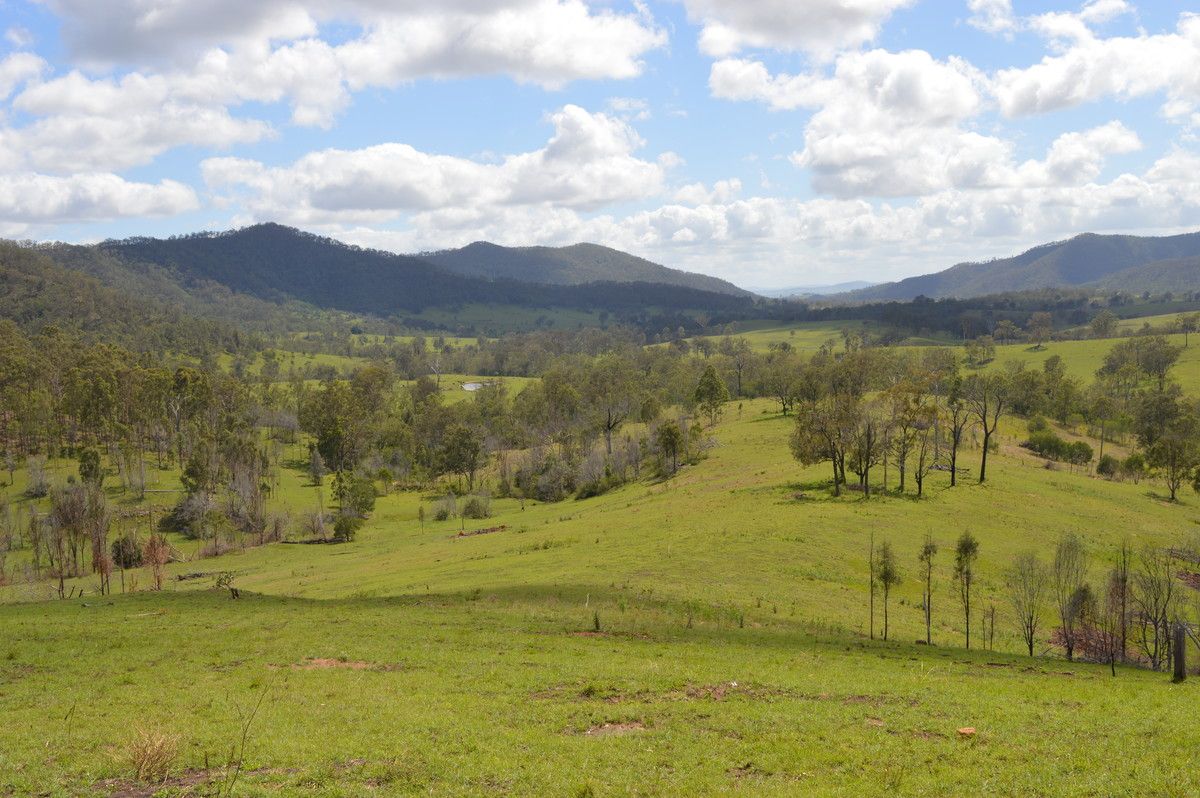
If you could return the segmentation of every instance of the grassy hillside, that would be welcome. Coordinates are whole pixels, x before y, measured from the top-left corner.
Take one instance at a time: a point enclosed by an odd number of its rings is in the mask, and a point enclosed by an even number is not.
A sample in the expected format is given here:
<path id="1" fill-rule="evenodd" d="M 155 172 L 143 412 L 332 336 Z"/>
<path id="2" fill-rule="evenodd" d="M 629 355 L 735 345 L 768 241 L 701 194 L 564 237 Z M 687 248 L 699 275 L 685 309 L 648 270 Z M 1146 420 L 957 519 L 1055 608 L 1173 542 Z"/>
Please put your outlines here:
<path id="1" fill-rule="evenodd" d="M 944 794 L 949 783 L 957 794 L 1162 794 L 1200 789 L 1186 754 L 1200 735 L 1175 721 L 1196 699 L 1194 681 L 1172 688 L 1161 676 L 1124 669 L 1114 681 L 1103 668 L 1021 657 L 1003 593 L 1003 569 L 1019 550 L 1049 554 L 1059 533 L 1075 530 L 1089 542 L 1095 577 L 1117 541 L 1168 543 L 1200 521 L 1200 501 L 1172 507 L 1156 497 L 1156 486 L 1110 483 L 1067 471 L 1048 471 L 1013 447 L 1019 427 L 1008 429 L 989 485 L 947 489 L 944 475 L 933 476 L 928 498 L 831 499 L 823 489 L 824 468 L 799 469 L 786 451 L 790 423 L 761 401 L 730 407 L 710 457 L 666 483 L 644 481 L 595 499 L 546 505 L 497 500 L 495 518 L 465 525 L 506 527 L 494 533 L 460 538 L 461 520 L 419 523 L 417 510 L 437 497 L 406 493 L 385 496 L 355 543 L 336 546 L 282 544 L 170 567 L 173 574 L 210 574 L 170 583 L 167 592 L 0 607 L 0 712 L 0 789 L 16 794 L 112 794 L 130 771 L 124 755 L 136 728 L 179 736 L 176 779 L 217 780 L 240 733 L 238 717 L 264 698 L 248 739 L 238 790 L 243 795 L 510 794 L 707 794 L 744 791 L 760 794 Z M 977 607 L 997 606 L 996 652 L 962 652 L 962 625 L 950 582 L 950 545 L 965 528 L 982 542 Z M 866 641 L 866 553 L 870 533 L 893 542 L 908 577 L 892 598 L 893 644 Z M 934 649 L 908 644 L 922 633 L 915 554 L 927 530 L 943 545 L 936 566 Z M 288 470 L 276 498 L 301 508 L 316 499 L 301 472 Z M 238 602 L 211 587 L 218 571 L 231 571 L 246 596 Z M 27 588 L 7 588 L 6 599 L 33 598 Z M 1137 744 L 1136 763 L 1123 755 Z"/>

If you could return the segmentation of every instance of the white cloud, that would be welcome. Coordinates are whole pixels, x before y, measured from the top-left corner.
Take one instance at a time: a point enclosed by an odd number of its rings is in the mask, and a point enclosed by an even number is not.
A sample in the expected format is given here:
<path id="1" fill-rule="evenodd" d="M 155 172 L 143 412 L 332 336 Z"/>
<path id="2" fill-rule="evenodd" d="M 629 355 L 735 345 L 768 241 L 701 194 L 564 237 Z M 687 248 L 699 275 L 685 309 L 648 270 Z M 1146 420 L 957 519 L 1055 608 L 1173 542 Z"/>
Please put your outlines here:
<path id="1" fill-rule="evenodd" d="M 652 116 L 649 104 L 644 98 L 613 97 L 608 99 L 606 104 L 610 112 L 627 121 L 645 121 Z"/>
<path id="2" fill-rule="evenodd" d="M 202 169 L 206 183 L 229 202 L 238 201 L 257 218 L 288 220 L 298 224 L 376 223 L 414 212 L 436 214 L 439 221 L 452 227 L 474 223 L 499 209 L 524 206 L 552 206 L 567 211 L 589 211 L 610 204 L 647 198 L 662 193 L 666 172 L 678 161 L 669 153 L 652 162 L 633 154 L 645 144 L 632 127 L 617 118 L 568 105 L 549 117 L 556 131 L 543 149 L 504 157 L 497 163 L 424 153 L 404 144 L 388 143 L 357 150 L 326 150 L 308 154 L 287 167 L 272 168 L 246 159 L 220 158 L 204 160 Z"/>
<path id="3" fill-rule="evenodd" d="M 219 0 L 199 4 L 172 0 L 119 0 L 101 5 L 87 0 L 55 0 L 68 39 L 85 62 L 144 65 L 115 77 L 95 76 L 77 70 L 30 86 L 13 99 L 13 106 L 33 118 L 21 127 L 0 128 L 0 168 L 62 172 L 118 170 L 146 164 L 172 148 L 190 145 L 219 149 L 262 140 L 276 134 L 267 122 L 239 117 L 231 109 L 251 103 L 290 103 L 296 125 L 330 127 L 356 92 L 375 87 L 391 88 L 418 78 L 501 74 L 554 89 L 581 78 L 627 78 L 640 74 L 642 54 L 665 43 L 666 37 L 645 15 L 592 9 L 581 0 L 429 0 L 330 2 L 323 0 Z M 0 100 L 46 71 L 46 64 L 32 54 L 18 53 L 0 61 Z M 327 21 L 348 24 L 353 32 L 347 40 L 333 45 L 318 37 Z"/>
<path id="4" fill-rule="evenodd" d="M 29 81 L 37 78 L 50 67 L 42 58 L 31 53 L 20 52 L 9 55 L 0 60 L 0 101 L 6 100 L 16 89 Z"/>
<path id="5" fill-rule="evenodd" d="M 690 18 L 701 24 L 700 47 L 708 55 L 719 57 L 729 56 L 748 48 L 767 48 L 804 51 L 821 58 L 827 58 L 839 51 L 856 47 L 874 39 L 884 21 L 897 10 L 913 5 L 916 0 L 806 0 L 801 6 L 793 0 L 683 0 Z"/>
<path id="6" fill-rule="evenodd" d="M 106 220 L 122 217 L 141 217 L 173 215 L 198 208 L 197 197 L 191 188 L 175 181 L 164 180 L 156 184 L 131 182 L 111 174 L 79 174 L 63 177 L 24 173 L 0 175 L 0 216 L 10 222 L 41 225 L 71 222 Z"/>
<path id="7" fill-rule="evenodd" d="M 643 14 L 625 14 L 591 8 L 582 0 L 357 0 L 348 3 L 329 0 L 213 0 L 201 3 L 172 0 L 115 0 L 101 5 L 88 0 L 55 0 L 68 38 L 82 59 L 109 64 L 173 62 L 184 68 L 218 49 L 232 54 L 251 51 L 260 62 L 270 58 L 282 74 L 302 68 L 311 80 L 344 84 L 354 89 L 370 86 L 390 86 L 419 77 L 506 74 L 520 81 L 555 87 L 582 78 L 625 78 L 640 74 L 642 54 L 665 43 L 667 37 Z M 338 45 L 327 45 L 320 37 L 323 23 L 349 26 L 359 34 Z"/>
<path id="8" fill-rule="evenodd" d="M 23 127 L 0 130 L 0 165 L 6 160 L 37 170 L 65 173 L 123 169 L 148 163 L 163 152 L 176 146 L 192 144 L 219 148 L 261 140 L 271 134 L 271 128 L 263 122 L 234 118 L 224 106 L 207 102 L 200 92 L 190 92 L 166 77 L 131 74 L 119 81 L 90 79 L 75 71 L 66 76 L 31 86 L 14 98 L 13 107 L 36 118 Z"/>
<path id="9" fill-rule="evenodd" d="M 1164 92 L 1170 100 L 1200 101 L 1200 15 L 1188 13 L 1181 16 L 1176 31 L 1164 34 L 1101 38 L 1095 36 L 1087 25 L 1114 13 L 1115 5 L 1090 4 L 1080 15 L 1044 15 L 1036 19 L 1037 27 L 1044 35 L 1065 42 L 1061 53 L 1043 58 L 1037 65 L 999 70 L 993 80 L 993 88 L 1001 109 L 1008 117 L 1045 113 L 1107 98 L 1131 99 Z"/>
<path id="10" fill-rule="evenodd" d="M 14 47 L 19 48 L 26 48 L 31 46 L 35 40 L 33 34 L 26 28 L 19 26 L 11 26 L 5 30 L 4 35 L 5 40 Z"/>
<path id="11" fill-rule="evenodd" d="M 1017 28 L 1018 24 L 1012 9 L 1012 0 L 968 0 L 968 8 L 972 15 L 968 20 L 969 24 L 984 31 L 995 34 L 1010 34 Z"/>
<path id="12" fill-rule="evenodd" d="M 742 182 L 736 178 L 724 180 L 716 181 L 710 188 L 699 182 L 686 185 L 676 190 L 673 197 L 677 202 L 692 205 L 716 204 L 729 202 L 732 198 L 737 196 L 742 191 Z"/>

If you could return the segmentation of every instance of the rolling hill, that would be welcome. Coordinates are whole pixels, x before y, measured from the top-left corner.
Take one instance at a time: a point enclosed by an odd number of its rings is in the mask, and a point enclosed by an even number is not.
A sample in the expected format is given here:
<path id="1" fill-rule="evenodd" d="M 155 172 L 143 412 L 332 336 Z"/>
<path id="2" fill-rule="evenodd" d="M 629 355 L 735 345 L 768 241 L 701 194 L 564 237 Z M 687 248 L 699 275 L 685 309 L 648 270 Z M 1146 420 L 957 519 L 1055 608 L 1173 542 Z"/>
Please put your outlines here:
<path id="1" fill-rule="evenodd" d="M 417 256 L 450 272 L 492 280 L 500 279 L 552 285 L 578 285 L 594 282 L 639 282 L 672 285 L 739 296 L 750 296 L 749 292 L 719 278 L 672 269 L 633 255 L 595 244 L 583 243 L 559 248 L 543 247 L 505 247 L 487 242 L 476 242 L 462 248 L 422 254 Z"/>
<path id="2" fill-rule="evenodd" d="M 986 262 L 962 263 L 941 272 L 906 279 L 844 294 L 838 297 L 853 301 L 908 300 L 921 296 L 933 298 L 966 297 L 1049 288 L 1092 287 L 1103 290 L 1154 291 L 1190 291 L 1200 286 L 1196 265 L 1200 256 L 1200 232 L 1161 238 L 1084 234 L 1065 241 L 1042 245 L 1014 257 Z"/>

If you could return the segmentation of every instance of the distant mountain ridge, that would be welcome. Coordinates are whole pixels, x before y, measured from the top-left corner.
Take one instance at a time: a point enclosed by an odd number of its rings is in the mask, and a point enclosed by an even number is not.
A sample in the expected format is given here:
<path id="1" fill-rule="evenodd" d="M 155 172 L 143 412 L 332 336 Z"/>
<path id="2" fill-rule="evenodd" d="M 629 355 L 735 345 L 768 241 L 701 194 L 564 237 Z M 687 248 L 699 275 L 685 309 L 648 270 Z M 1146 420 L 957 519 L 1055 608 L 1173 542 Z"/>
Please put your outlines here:
<path id="1" fill-rule="evenodd" d="M 476 242 L 461 248 L 418 254 L 417 257 L 455 273 L 487 279 L 504 279 L 552 285 L 579 285 L 592 282 L 640 282 L 673 285 L 739 296 L 749 296 L 750 292 L 719 278 L 669 268 L 640 257 L 607 247 L 589 243 L 581 243 L 563 247 L 506 247 L 488 242 Z"/>
<path id="2" fill-rule="evenodd" d="M 1166 237 L 1145 237 L 1086 233 L 1064 241 L 1041 245 L 1014 257 L 979 263 L 961 263 L 941 272 L 914 277 L 837 296 L 848 301 L 909 300 L 922 296 L 933 298 L 959 298 L 1051 288 L 1092 288 L 1109 291 L 1190 291 L 1200 289 L 1200 261 L 1200 232 Z"/>
<path id="3" fill-rule="evenodd" d="M 487 278 L 459 273 L 420 257 L 361 248 L 277 224 L 266 223 L 223 233 L 201 233 L 167 239 L 137 238 L 99 243 L 94 250 L 140 270 L 148 263 L 185 287 L 213 283 L 236 293 L 279 304 L 297 301 L 320 308 L 398 318 L 433 308 L 455 309 L 467 305 L 516 306 L 526 308 L 567 308 L 611 312 L 622 318 L 647 317 L 649 308 L 710 313 L 743 313 L 754 306 L 754 297 L 747 292 L 713 291 L 678 284 L 610 279 L 579 284 L 525 283 L 505 277 Z"/>
<path id="4" fill-rule="evenodd" d="M 817 296 L 828 296 L 873 287 L 876 283 L 859 280 L 826 285 L 797 286 L 788 288 L 770 289 L 753 289 L 754 293 L 767 297 L 774 298 L 808 297 Z"/>

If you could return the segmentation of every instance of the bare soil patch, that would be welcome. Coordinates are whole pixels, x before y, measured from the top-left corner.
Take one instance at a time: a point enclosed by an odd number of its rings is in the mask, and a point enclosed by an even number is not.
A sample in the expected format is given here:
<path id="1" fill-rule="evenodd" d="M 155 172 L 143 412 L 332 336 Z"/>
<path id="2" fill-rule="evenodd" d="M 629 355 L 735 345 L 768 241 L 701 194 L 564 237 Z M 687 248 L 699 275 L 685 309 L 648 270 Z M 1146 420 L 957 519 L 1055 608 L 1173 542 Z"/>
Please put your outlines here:
<path id="1" fill-rule="evenodd" d="M 295 670 L 315 670 L 342 669 L 360 671 L 394 671 L 401 670 L 403 666 L 396 664 L 384 664 L 355 660 L 328 658 L 306 658 L 303 662 L 292 664 L 291 668 Z"/>
<path id="2" fill-rule="evenodd" d="M 646 730 L 646 725 L 639 721 L 613 723 L 609 722 L 591 727 L 585 732 L 585 736 L 590 736 L 594 737 L 620 735 Z"/>

